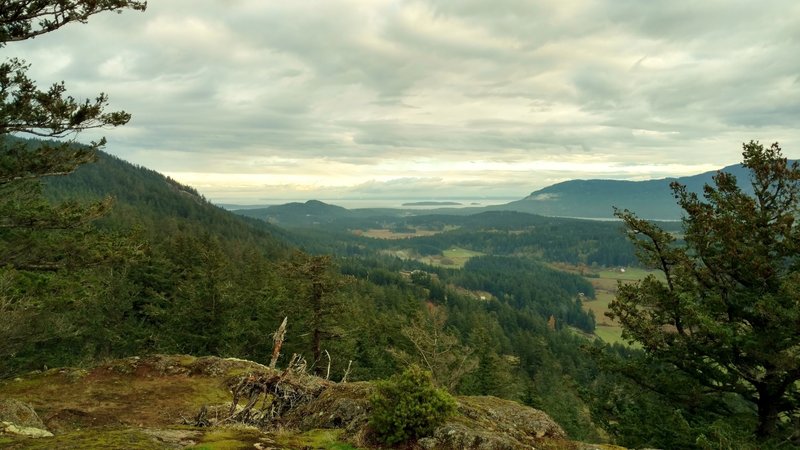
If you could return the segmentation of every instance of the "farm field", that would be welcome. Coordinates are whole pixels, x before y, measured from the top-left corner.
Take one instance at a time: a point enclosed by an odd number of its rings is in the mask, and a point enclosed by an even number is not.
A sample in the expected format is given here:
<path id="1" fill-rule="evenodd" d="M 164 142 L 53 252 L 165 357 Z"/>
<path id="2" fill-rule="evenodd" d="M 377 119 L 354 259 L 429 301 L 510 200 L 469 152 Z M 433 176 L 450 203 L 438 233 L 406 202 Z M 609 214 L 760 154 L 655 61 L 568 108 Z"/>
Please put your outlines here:
<path id="1" fill-rule="evenodd" d="M 441 267 L 456 269 L 463 268 L 465 263 L 471 258 L 486 255 L 482 253 L 458 247 L 454 247 L 450 249 L 442 251 L 442 255 L 420 256 L 413 251 L 408 249 L 402 250 L 392 250 L 384 251 L 383 253 L 395 256 L 402 259 L 413 259 L 423 263 Z"/>
<path id="2" fill-rule="evenodd" d="M 433 265 L 448 268 L 463 268 L 464 264 L 471 258 L 484 255 L 484 253 L 474 251 L 458 247 L 454 247 L 443 251 L 441 256 L 428 256 L 420 258 L 420 261 Z"/>
<path id="3" fill-rule="evenodd" d="M 630 267 L 618 269 L 610 269 L 602 270 L 598 272 L 600 279 L 608 279 L 628 281 L 637 281 L 644 278 L 647 275 L 656 273 L 659 274 L 662 272 L 657 272 L 640 268 Z"/>
<path id="4" fill-rule="evenodd" d="M 583 305 L 585 311 L 594 311 L 596 319 L 596 324 L 595 334 L 605 342 L 625 344 L 621 336 L 622 331 L 619 325 L 604 314 L 609 311 L 609 303 L 615 298 L 618 281 L 627 282 L 640 280 L 650 274 L 654 274 L 658 279 L 664 279 L 661 272 L 637 268 L 609 269 L 597 272 L 598 277 L 587 277 L 595 289 L 596 299 L 592 300 L 586 300 Z"/>
<path id="5" fill-rule="evenodd" d="M 386 239 L 390 240 L 405 239 L 409 238 L 431 236 L 442 232 L 441 231 L 437 231 L 417 229 L 415 233 L 410 233 L 396 232 L 389 229 L 369 229 L 364 231 L 360 230 L 354 232 L 354 234 L 361 236 L 378 239 Z"/>
<path id="6" fill-rule="evenodd" d="M 460 228 L 457 226 L 447 225 L 440 229 L 430 229 L 426 227 L 410 227 L 408 228 L 414 232 L 406 232 L 394 230 L 387 228 L 375 228 L 363 230 L 361 229 L 352 230 L 353 234 L 360 236 L 378 239 L 395 240 L 431 236 L 454 230 Z"/>
<path id="7" fill-rule="evenodd" d="M 627 345 L 625 341 L 622 338 L 622 331 L 620 327 L 616 326 L 602 326 L 598 325 L 595 330 L 595 335 L 603 341 L 611 344 L 616 343 L 620 344 Z"/>

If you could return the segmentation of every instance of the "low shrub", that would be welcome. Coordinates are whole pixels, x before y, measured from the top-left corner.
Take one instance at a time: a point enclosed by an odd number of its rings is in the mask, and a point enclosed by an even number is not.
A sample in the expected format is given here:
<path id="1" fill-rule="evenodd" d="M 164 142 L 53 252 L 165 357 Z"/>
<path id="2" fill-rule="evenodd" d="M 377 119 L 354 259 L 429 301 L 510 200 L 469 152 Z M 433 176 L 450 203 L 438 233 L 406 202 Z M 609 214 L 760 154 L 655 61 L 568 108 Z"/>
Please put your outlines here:
<path id="1" fill-rule="evenodd" d="M 387 380 L 378 383 L 376 392 L 370 399 L 372 406 L 370 425 L 381 442 L 392 445 L 429 435 L 455 411 L 455 400 L 445 391 L 434 386 L 430 373 L 414 365 Z"/>

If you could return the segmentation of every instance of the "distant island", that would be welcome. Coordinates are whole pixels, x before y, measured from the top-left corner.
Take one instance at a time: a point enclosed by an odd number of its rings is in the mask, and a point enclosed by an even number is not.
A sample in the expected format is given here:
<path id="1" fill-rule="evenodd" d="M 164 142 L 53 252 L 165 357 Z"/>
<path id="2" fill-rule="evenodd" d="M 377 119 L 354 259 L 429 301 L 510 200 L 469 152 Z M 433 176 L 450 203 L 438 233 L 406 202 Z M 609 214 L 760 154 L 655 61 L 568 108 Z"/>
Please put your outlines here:
<path id="1" fill-rule="evenodd" d="M 462 203 L 450 201 L 441 201 L 443 202 L 435 201 L 422 201 L 418 202 L 414 202 L 404 203 L 400 206 L 462 206 Z"/>

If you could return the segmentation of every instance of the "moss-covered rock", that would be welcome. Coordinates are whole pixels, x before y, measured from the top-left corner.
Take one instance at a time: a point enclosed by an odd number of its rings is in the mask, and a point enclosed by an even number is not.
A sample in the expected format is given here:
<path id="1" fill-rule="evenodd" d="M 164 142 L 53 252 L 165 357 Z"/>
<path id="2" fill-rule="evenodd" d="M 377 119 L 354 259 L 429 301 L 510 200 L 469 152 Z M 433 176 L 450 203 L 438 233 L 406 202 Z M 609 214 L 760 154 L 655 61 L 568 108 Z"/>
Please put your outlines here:
<path id="1" fill-rule="evenodd" d="M 480 397 L 457 397 L 457 413 L 449 420 L 434 430 L 432 437 L 419 439 L 418 448 L 450 450 L 475 449 L 488 450 L 550 448 L 575 448 L 575 444 L 568 442 L 564 430 L 544 412 L 510 401 L 488 396 Z M 361 382 L 343 384 L 329 383 L 310 401 L 292 410 L 280 419 L 283 426 L 305 431 L 320 428 L 335 428 L 343 430 L 342 438 L 361 446 L 370 446 L 373 440 L 368 425 L 371 409 L 369 397 L 375 390 L 374 383 Z"/>
<path id="2" fill-rule="evenodd" d="M 113 361 L 88 369 L 54 369 L 0 382 L 0 398 L 7 400 L 0 407 L 0 418 L 18 425 L 51 430 L 56 436 L 36 440 L 9 435 L 0 436 L 3 448 L 97 448 L 164 449 L 193 448 L 217 449 L 230 448 L 289 448 L 334 449 L 375 448 L 368 424 L 371 406 L 369 399 L 376 386 L 369 382 L 337 383 L 301 374 L 291 375 L 292 388 L 304 391 L 295 403 L 262 429 L 232 424 L 229 415 L 232 396 L 230 389 L 249 376 L 272 378 L 282 373 L 253 362 L 233 359 L 179 355 L 151 355 Z M 543 412 L 495 397 L 457 397 L 457 413 L 435 430 L 433 436 L 418 440 L 418 449 L 576 449 L 577 445 L 565 440 L 563 430 Z M 191 426 L 203 405 L 213 426 L 204 428 Z"/>
<path id="3" fill-rule="evenodd" d="M 521 405 L 515 402 L 487 396 L 480 397 L 459 397 L 457 405 L 458 414 L 436 429 L 432 437 L 424 438 L 419 441 L 419 447 L 427 449 L 456 450 L 460 449 L 497 450 L 537 449 L 547 445 L 553 448 L 571 448 L 572 444 L 567 441 L 563 429 L 544 412 Z"/>
<path id="4" fill-rule="evenodd" d="M 22 427 L 45 428 L 44 424 L 30 404 L 13 399 L 0 399 L 0 422 L 7 422 Z"/>
<path id="5" fill-rule="evenodd" d="M 375 388 L 372 383 L 364 382 L 336 384 L 332 382 L 316 396 L 313 400 L 290 411 L 284 418 L 283 423 L 302 430 L 329 428 L 342 429 L 350 436 L 359 433 L 369 420 L 370 403 L 369 396 L 373 393 Z"/>

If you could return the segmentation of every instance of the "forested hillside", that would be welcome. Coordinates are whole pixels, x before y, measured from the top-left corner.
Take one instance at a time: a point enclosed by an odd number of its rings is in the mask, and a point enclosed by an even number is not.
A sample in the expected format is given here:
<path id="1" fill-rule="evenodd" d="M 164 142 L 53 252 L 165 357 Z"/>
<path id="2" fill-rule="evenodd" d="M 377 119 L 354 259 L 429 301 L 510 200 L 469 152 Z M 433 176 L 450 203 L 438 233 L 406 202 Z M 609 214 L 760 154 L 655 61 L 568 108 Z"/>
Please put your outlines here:
<path id="1" fill-rule="evenodd" d="M 63 201 L 74 199 L 87 201 L 110 196 L 114 205 L 110 212 L 94 223 L 101 229 L 123 229 L 135 224 L 146 231 L 156 233 L 153 237 L 170 234 L 170 229 L 179 226 L 199 226 L 204 231 L 232 240 L 251 240 L 266 252 L 274 254 L 285 252 L 288 248 L 279 237 L 286 233 L 279 228 L 257 220 L 243 220 L 212 204 L 203 197 L 193 187 L 183 185 L 150 169 L 134 165 L 103 152 L 99 152 L 97 161 L 81 167 L 68 177 L 50 177 L 45 180 L 45 194 L 54 201 Z"/>
<path id="2" fill-rule="evenodd" d="M 709 404 L 691 414 L 692 422 L 672 415 L 669 405 L 620 374 L 642 361 L 637 350 L 617 345 L 604 345 L 592 335 L 598 318 L 583 305 L 596 296 L 591 277 L 608 265 L 633 264 L 632 248 L 616 223 L 549 218 L 513 212 L 497 212 L 466 216 L 439 215 L 384 219 L 381 223 L 407 238 L 391 239 L 366 236 L 375 219 L 362 219 L 357 230 L 318 226 L 285 229 L 230 213 L 209 203 L 192 189 L 154 172 L 101 153 L 97 163 L 84 165 L 68 176 L 47 178 L 45 193 L 54 201 L 76 198 L 85 203 L 111 196 L 111 206 L 102 217 L 77 229 L 59 231 L 58 244 L 65 251 L 56 265 L 43 270 L 30 265 L 8 266 L 1 271 L 7 298 L 10 291 L 16 300 L 6 304 L 0 372 L 5 377 L 44 367 L 87 364 L 108 358 L 157 353 L 231 356 L 265 362 L 271 358 L 272 334 L 285 316 L 290 319 L 281 361 L 296 353 L 305 356 L 312 372 L 327 370 L 329 358 L 333 377 L 341 377 L 350 367 L 349 379 L 377 379 L 397 373 L 407 364 L 418 363 L 430 371 L 439 384 L 459 394 L 500 396 L 545 410 L 575 439 L 598 440 L 609 433 L 616 441 L 630 446 L 688 444 L 680 437 L 695 435 L 720 416 Z M 663 415 L 672 429 L 656 432 L 648 426 Z M 44 230 L 30 235 L 28 243 L 47 238 Z M 570 263 L 574 270 L 566 272 L 553 265 Z M 467 247 L 460 261 L 458 255 L 453 246 Z"/>
<path id="3" fill-rule="evenodd" d="M 165 157 L 216 183 L 219 191 L 245 198 L 298 198 L 312 192 L 337 198 L 416 198 L 440 190 L 454 197 L 503 198 L 535 176 L 561 180 L 568 174 L 660 172 L 728 160 L 723 146 L 742 126 L 793 134 L 772 112 L 792 109 L 759 102 L 797 98 L 791 63 L 754 72 L 737 60 L 707 56 L 736 54 L 744 39 L 780 61 L 791 61 L 783 22 L 770 15 L 786 7 L 743 9 L 756 26 L 776 33 L 768 42 L 740 25 L 733 34 L 714 32 L 714 15 L 737 17 L 714 8 L 693 11 L 694 24 L 652 5 L 623 14 L 602 2 L 583 15 L 557 2 L 538 8 L 413 2 L 273 5 L 269 2 L 153 3 L 154 16 L 136 25 L 129 16 L 55 41 L 44 35 L 78 27 L 99 13 L 147 10 L 144 0 L 5 0 L 0 3 L 0 47 L 11 51 L 0 63 L 0 403 L 0 446 L 19 448 L 366 448 L 596 448 L 575 441 L 602 442 L 634 448 L 780 450 L 800 447 L 800 164 L 785 157 L 779 144 L 742 143 L 742 164 L 688 178 L 645 181 L 574 180 L 553 185 L 511 204 L 457 209 L 347 209 L 313 200 L 231 213 L 212 204 L 194 188 L 101 152 L 109 143 L 96 132 L 127 125 L 133 114 L 113 108 L 105 92 L 82 98 L 101 82 L 148 116 L 111 150 L 118 154 L 145 148 L 152 162 Z M 753 91 L 733 103 L 719 100 L 748 90 L 745 85 L 769 86 L 773 96 Z M 551 39 L 544 54 L 541 40 L 528 29 L 543 30 Z M 704 72 L 713 75 L 714 89 L 695 83 Z M 675 36 L 710 44 L 677 47 Z M 641 58 L 642 49 L 681 58 Z M 59 77 L 76 78 L 77 95 Z M 557 16 L 559 26 L 535 22 Z M 437 200 L 408 206 L 445 206 Z"/>
<path id="4" fill-rule="evenodd" d="M 513 211 L 480 212 L 471 215 L 429 214 L 418 212 L 413 215 L 404 214 L 398 210 L 391 213 L 386 210 L 348 210 L 334 206 L 336 213 L 323 220 L 314 218 L 319 205 L 332 206 L 317 202 L 312 204 L 296 204 L 291 207 L 298 221 L 275 222 L 280 226 L 294 231 L 288 238 L 297 245 L 319 252 L 335 252 L 343 255 L 364 253 L 364 249 L 379 250 L 406 250 L 421 255 L 437 255 L 454 246 L 467 248 L 473 251 L 501 255 L 531 255 L 553 262 L 606 266 L 624 266 L 637 264 L 632 245 L 625 237 L 619 222 L 583 220 L 543 216 Z M 271 216 L 264 216 L 260 210 L 234 210 L 245 217 L 264 218 L 271 224 Z M 369 233 L 374 230 L 384 230 L 392 239 L 376 239 Z M 661 223 L 668 230 L 679 230 L 679 223 Z"/>
<path id="5" fill-rule="evenodd" d="M 739 275 L 737 267 L 751 262 L 741 256 L 747 241 L 756 225 L 746 230 L 727 209 L 742 208 L 742 216 L 762 217 L 745 209 L 756 204 L 750 193 L 763 191 L 759 200 L 765 209 L 788 205 L 795 185 L 783 179 L 748 185 L 750 177 L 786 177 L 776 144 L 768 153 L 753 142 L 744 148 L 753 154 L 755 168 L 734 167 L 737 176 L 724 172 L 711 178 L 712 187 L 704 188 L 715 209 L 702 203 L 698 194 L 708 174 L 691 180 L 693 185 L 672 184 L 672 197 L 681 199 L 681 208 L 693 218 L 683 222 L 656 222 L 641 220 L 624 210 L 617 213 L 624 223 L 546 217 L 511 211 L 482 212 L 475 214 L 388 213 L 363 210 L 356 215 L 337 208 L 329 220 L 284 221 L 293 243 L 316 252 L 331 252 L 347 258 L 344 271 L 382 285 L 403 285 L 405 276 L 422 288 L 432 303 L 446 305 L 447 323 L 481 357 L 474 372 L 466 374 L 457 388 L 514 398 L 545 409 L 574 436 L 587 437 L 608 432 L 617 443 L 635 447 L 694 448 L 792 448 L 767 437 L 754 444 L 750 432 L 766 423 L 774 428 L 763 436 L 781 433 L 791 437 L 792 413 L 767 423 L 752 414 L 760 396 L 739 390 L 747 378 L 728 377 L 725 370 L 715 373 L 720 364 L 740 372 L 750 358 L 728 360 L 745 338 L 719 325 L 736 319 L 737 311 L 729 309 L 727 316 L 700 302 L 685 312 L 680 305 L 704 296 L 693 291 L 684 300 L 674 297 L 673 291 L 698 289 L 690 277 L 707 277 L 703 263 L 692 262 L 696 255 L 683 250 L 717 238 L 732 252 L 712 262 L 733 273 L 731 277 L 753 277 L 753 269 Z M 645 354 L 637 346 L 601 345 L 589 335 L 603 319 L 603 337 L 618 343 L 607 327 L 609 318 L 625 322 L 624 331 L 651 349 Z M 683 317 L 692 317 L 692 330 L 705 329 L 717 336 L 713 342 L 681 329 Z M 587 312 L 587 305 L 607 305 L 605 318 Z M 325 204 L 292 205 L 295 217 L 302 218 L 303 207 L 324 208 Z M 500 337 L 490 355 L 483 355 L 485 344 Z M 780 362 L 774 370 L 789 378 L 794 377 Z M 713 343 L 731 339 L 734 347 L 720 348 Z M 634 268 L 641 261 L 656 273 Z M 628 296 L 623 307 L 616 289 Z M 743 240 L 728 239 L 733 229 Z M 700 352 L 723 360 L 708 361 Z M 676 276 L 671 270 L 679 264 L 683 268 Z M 683 240 L 687 230 L 693 234 L 691 240 Z M 773 263 L 753 261 L 765 268 Z M 775 304 L 767 308 L 790 308 Z M 679 285 L 672 277 L 683 277 Z M 695 360 L 683 359 L 693 353 Z"/>
<path id="6" fill-rule="evenodd" d="M 596 437 L 598 432 L 587 412 L 578 381 L 564 389 L 563 376 L 586 381 L 593 377 L 594 365 L 579 349 L 591 341 L 574 332 L 570 325 L 591 332 L 594 320 L 581 308 L 578 292 L 592 296 L 591 286 L 579 276 L 560 272 L 532 260 L 474 260 L 462 271 L 434 267 L 362 246 L 357 254 L 331 257 L 294 251 L 293 244 L 319 250 L 316 241 L 253 219 L 242 218 L 212 205 L 191 189 L 152 171 L 101 153 L 97 163 L 84 165 L 68 176 L 48 178 L 45 191 L 52 200 L 78 198 L 85 202 L 111 195 L 113 201 L 109 212 L 80 234 L 116 243 L 113 258 L 67 270 L 47 271 L 8 270 L 5 276 L 29 280 L 31 288 L 19 293 L 39 299 L 38 308 L 11 312 L 22 320 L 42 327 L 13 330 L 17 344 L 5 347 L 2 368 L 4 376 L 35 368 L 75 364 L 107 358 L 156 352 L 232 356 L 266 362 L 272 349 L 272 334 L 285 316 L 290 320 L 283 354 L 302 353 L 316 371 L 326 364 L 330 354 L 332 370 L 339 377 L 351 364 L 351 380 L 388 377 L 412 361 L 425 361 L 415 343 L 418 336 L 440 335 L 447 338 L 428 350 L 442 354 L 431 370 L 458 393 L 499 395 L 546 409 L 576 437 Z M 476 300 L 470 290 L 490 292 L 491 299 Z M 319 238 L 335 249 L 339 245 L 334 237 Z M 96 243 L 93 252 L 101 256 L 108 249 Z M 490 275 L 499 271 L 509 277 L 507 282 Z M 322 294 L 313 286 L 326 286 Z M 556 326 L 546 323 L 552 315 Z"/>

